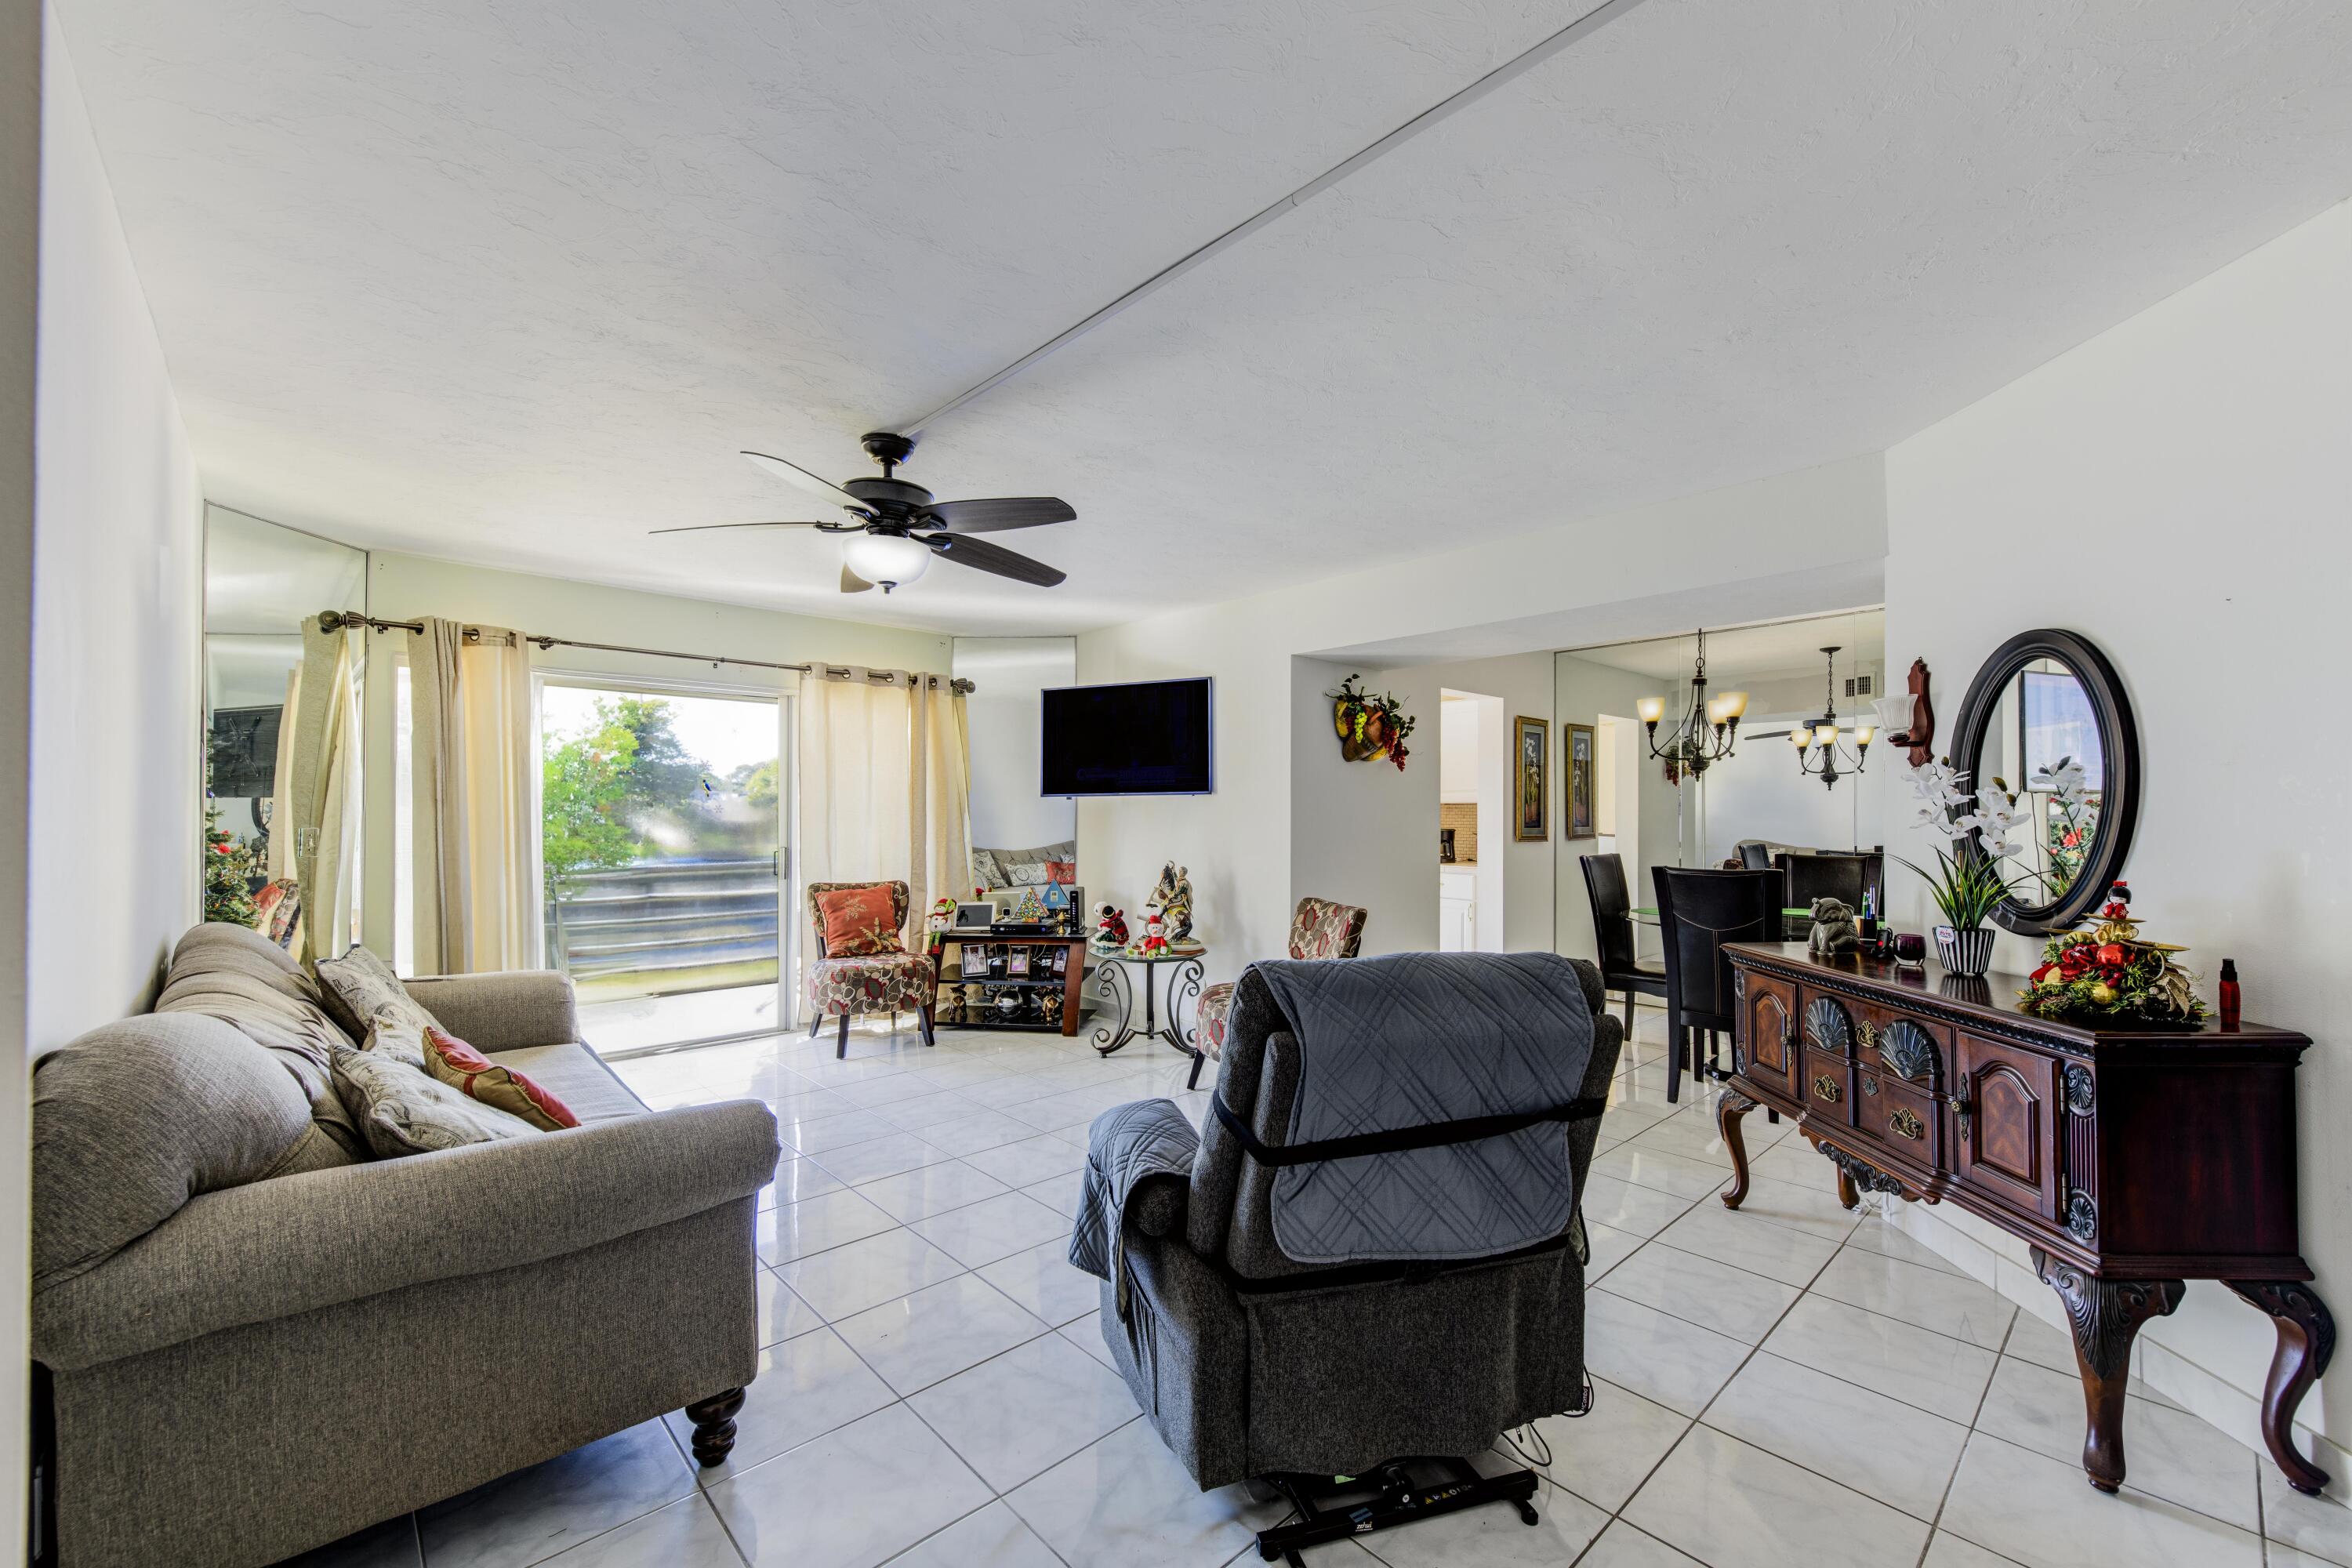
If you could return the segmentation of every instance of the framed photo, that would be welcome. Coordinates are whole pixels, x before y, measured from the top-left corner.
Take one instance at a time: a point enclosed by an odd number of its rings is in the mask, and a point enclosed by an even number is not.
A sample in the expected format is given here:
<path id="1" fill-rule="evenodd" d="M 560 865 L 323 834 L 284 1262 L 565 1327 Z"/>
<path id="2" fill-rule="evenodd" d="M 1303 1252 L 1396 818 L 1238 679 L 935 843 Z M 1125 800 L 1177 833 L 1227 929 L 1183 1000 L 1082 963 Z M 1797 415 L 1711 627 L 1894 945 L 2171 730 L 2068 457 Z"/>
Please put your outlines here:
<path id="1" fill-rule="evenodd" d="M 1026 946 L 1011 948 L 1009 958 L 1009 973 L 1012 977 L 1024 978 L 1029 975 L 1031 968 L 1031 952 Z"/>
<path id="2" fill-rule="evenodd" d="M 1513 721 L 1516 790 L 1515 837 L 1517 841 L 1539 841 L 1549 838 L 1548 801 L 1549 721 L 1519 715 Z"/>
<path id="3" fill-rule="evenodd" d="M 1070 949 L 1065 945 L 1053 950 L 1052 966 L 1053 973 L 1058 977 L 1066 975 L 1070 958 Z"/>
<path id="4" fill-rule="evenodd" d="M 989 967 L 986 944 L 966 942 L 960 949 L 961 975 L 967 979 L 986 978 Z"/>
<path id="5" fill-rule="evenodd" d="M 1562 754 L 1565 783 L 1564 811 L 1562 837 L 1567 840 L 1597 837 L 1595 816 L 1595 731 L 1592 725 L 1564 721 Z"/>

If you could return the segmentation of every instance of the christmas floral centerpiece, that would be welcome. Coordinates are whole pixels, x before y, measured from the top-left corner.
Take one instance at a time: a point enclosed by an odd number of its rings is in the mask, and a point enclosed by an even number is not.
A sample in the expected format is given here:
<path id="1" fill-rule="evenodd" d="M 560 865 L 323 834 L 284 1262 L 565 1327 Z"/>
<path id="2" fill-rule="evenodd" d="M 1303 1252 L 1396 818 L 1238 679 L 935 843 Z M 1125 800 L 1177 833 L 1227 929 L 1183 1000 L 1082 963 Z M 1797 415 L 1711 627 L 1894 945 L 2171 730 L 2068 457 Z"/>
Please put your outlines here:
<path id="1" fill-rule="evenodd" d="M 1341 743 L 1343 759 L 1351 762 L 1391 761 L 1402 772 L 1409 753 L 1403 742 L 1415 727 L 1416 719 L 1405 713 L 1393 693 L 1374 696 L 1359 688 L 1360 673 L 1350 673 L 1338 691 L 1325 694 L 1334 702 L 1335 729 Z"/>
<path id="2" fill-rule="evenodd" d="M 2020 884 L 2034 879 L 2031 874 L 2012 874 L 2007 863 L 2026 847 L 2019 831 L 2028 819 L 1999 779 L 1980 789 L 1969 789 L 1968 775 L 1943 763 L 1914 767 L 1909 776 L 1917 803 L 1910 826 L 1930 827 L 1950 840 L 1950 847 L 1937 849 L 1937 868 L 1932 870 L 1905 858 L 1901 862 L 1922 878 L 1946 922 L 1934 931 L 1945 969 L 1958 975 L 1982 975 L 1990 965 L 1994 934 L 1984 923 Z"/>
<path id="3" fill-rule="evenodd" d="M 2192 977 L 2170 957 L 2184 948 L 2139 939 L 2138 923 L 2129 917 L 2127 883 L 2116 881 L 2095 923 L 2047 938 L 2042 963 L 2032 972 L 2030 987 L 2019 994 L 2023 1010 L 2044 1018 L 2108 1018 L 2167 1023 L 2194 1021 L 2203 1016 L 2207 1007 L 2192 990 Z"/>

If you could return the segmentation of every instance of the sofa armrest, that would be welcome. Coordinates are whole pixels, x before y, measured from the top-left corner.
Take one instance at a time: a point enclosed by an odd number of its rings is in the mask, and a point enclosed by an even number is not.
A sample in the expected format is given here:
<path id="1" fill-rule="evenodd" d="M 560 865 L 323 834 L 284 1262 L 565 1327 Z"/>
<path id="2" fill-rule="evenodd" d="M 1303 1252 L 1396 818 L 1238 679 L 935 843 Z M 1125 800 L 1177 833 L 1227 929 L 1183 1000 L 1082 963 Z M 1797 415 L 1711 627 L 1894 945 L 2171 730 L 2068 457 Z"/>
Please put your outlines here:
<path id="1" fill-rule="evenodd" d="M 107 1263 L 39 1292 L 33 1304 L 35 1358 L 57 1370 L 76 1370 L 155 1350 L 239 1325 L 283 1318 L 427 1281 L 498 1271 L 572 1253 L 751 1196 L 772 1179 L 779 1151 L 773 1113 L 759 1101 L 730 1101 L 616 1120 L 575 1130 L 289 1175 L 202 1195 Z"/>
<path id="2" fill-rule="evenodd" d="M 414 979 L 403 983 L 411 995 L 453 1033 L 486 1054 L 530 1047 L 569 1044 L 581 1040 L 571 976 L 556 970 L 519 970 Z"/>

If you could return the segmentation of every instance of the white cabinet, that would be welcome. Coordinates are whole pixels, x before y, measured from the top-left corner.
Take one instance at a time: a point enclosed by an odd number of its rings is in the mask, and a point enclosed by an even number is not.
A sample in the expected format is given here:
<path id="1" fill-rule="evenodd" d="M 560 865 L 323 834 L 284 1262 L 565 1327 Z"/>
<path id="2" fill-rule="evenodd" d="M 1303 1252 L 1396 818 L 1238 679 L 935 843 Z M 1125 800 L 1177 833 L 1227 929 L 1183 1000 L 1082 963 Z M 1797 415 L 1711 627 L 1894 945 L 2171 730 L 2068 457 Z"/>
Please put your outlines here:
<path id="1" fill-rule="evenodd" d="M 1442 952 L 1465 952 L 1476 950 L 1475 869 L 1472 867 L 1444 867 L 1440 872 L 1438 950 Z"/>

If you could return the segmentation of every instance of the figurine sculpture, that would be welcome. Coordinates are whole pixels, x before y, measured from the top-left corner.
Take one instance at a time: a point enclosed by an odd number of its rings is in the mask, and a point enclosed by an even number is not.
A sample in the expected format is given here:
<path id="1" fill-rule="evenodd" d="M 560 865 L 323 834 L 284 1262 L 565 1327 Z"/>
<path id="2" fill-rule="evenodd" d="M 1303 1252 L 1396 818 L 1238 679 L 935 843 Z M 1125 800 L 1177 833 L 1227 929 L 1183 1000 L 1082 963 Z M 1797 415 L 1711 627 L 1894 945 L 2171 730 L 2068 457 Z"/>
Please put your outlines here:
<path id="1" fill-rule="evenodd" d="M 1089 942 L 1089 948 L 1097 953 L 1114 953 L 1124 948 L 1129 939 L 1129 929 L 1122 912 L 1105 901 L 1096 906 L 1097 920 L 1095 931 Z"/>
<path id="2" fill-rule="evenodd" d="M 1808 949 L 1813 955 L 1825 957 L 1858 952 L 1860 945 L 1860 932 L 1852 907 L 1834 897 L 1815 898 L 1811 906 L 1811 926 Z"/>

